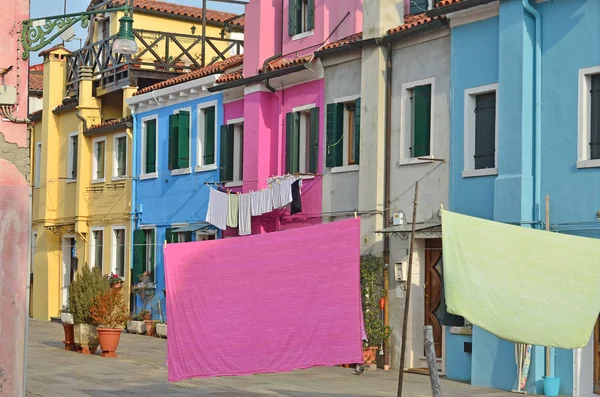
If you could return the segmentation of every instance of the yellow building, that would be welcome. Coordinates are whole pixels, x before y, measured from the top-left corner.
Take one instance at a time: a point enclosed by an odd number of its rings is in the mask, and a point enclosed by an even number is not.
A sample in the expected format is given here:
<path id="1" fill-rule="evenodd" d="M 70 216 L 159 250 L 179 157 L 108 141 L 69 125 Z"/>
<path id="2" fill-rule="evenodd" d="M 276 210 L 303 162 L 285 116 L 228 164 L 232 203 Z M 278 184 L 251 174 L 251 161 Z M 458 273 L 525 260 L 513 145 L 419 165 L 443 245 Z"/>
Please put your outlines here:
<path id="1" fill-rule="evenodd" d="M 200 9 L 152 0 L 135 0 L 133 29 L 138 42 L 138 55 L 129 59 L 109 51 L 116 36 L 120 14 L 107 12 L 96 17 L 90 27 L 91 44 L 73 53 L 60 46 L 44 51 L 43 109 L 30 115 L 33 125 L 31 140 L 31 167 L 33 186 L 33 266 L 32 317 L 46 320 L 57 315 L 68 302 L 68 287 L 76 269 L 86 266 L 101 268 L 103 274 L 116 273 L 124 279 L 127 294 L 131 285 L 130 266 L 132 253 L 131 232 L 135 214 L 131 207 L 132 131 L 130 112 L 125 102 L 136 90 L 202 66 L 202 20 L 196 17 Z M 243 38 L 239 36 L 243 23 L 241 18 L 227 22 L 236 15 L 221 12 L 207 11 L 205 64 L 233 54 Z M 108 1 L 114 6 L 122 5 L 124 0 Z M 106 2 L 92 1 L 91 8 L 97 3 L 106 8 Z"/>

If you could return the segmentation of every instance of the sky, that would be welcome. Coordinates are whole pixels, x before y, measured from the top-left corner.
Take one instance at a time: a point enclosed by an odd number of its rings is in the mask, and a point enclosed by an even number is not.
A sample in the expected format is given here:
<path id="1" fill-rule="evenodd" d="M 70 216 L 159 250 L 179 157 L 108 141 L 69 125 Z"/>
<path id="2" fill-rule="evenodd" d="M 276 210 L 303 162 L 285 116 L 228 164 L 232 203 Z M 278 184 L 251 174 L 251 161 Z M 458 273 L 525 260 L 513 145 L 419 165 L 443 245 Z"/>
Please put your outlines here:
<path id="1" fill-rule="evenodd" d="M 30 0 L 30 18 L 37 18 L 47 16 L 51 16 L 63 14 L 65 2 L 66 2 L 67 13 L 75 13 L 85 11 L 92 0 Z M 207 8 L 212 9 L 237 13 L 244 13 L 244 6 L 240 5 L 211 1 L 209 0 Z M 202 7 L 202 0 L 164 0 L 166 1 L 183 5 L 189 5 L 198 7 Z M 87 32 L 86 29 L 82 29 L 79 23 L 74 26 L 76 37 L 85 41 Z M 79 48 L 79 40 L 74 40 L 65 46 L 71 50 L 75 50 Z M 30 64 L 36 64 L 44 61 L 36 54 L 31 55 Z M 54 44 L 60 43 L 61 39 L 57 39 Z"/>

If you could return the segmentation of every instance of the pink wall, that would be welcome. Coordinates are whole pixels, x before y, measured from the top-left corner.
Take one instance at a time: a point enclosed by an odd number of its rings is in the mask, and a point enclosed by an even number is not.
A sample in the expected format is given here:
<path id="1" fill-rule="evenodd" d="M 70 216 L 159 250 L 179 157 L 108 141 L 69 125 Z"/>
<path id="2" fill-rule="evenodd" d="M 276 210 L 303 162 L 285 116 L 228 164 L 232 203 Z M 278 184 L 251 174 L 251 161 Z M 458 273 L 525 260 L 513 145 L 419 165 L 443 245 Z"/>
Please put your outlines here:
<path id="1" fill-rule="evenodd" d="M 243 118 L 244 116 L 244 100 L 243 98 L 232 102 L 224 103 L 223 108 L 224 106 L 224 116 L 223 120 L 226 125 L 229 120 Z"/>
<path id="2" fill-rule="evenodd" d="M 257 74 L 266 59 L 281 51 L 282 21 L 281 12 L 282 0 L 251 0 L 245 9 L 245 25 L 244 32 L 246 40 L 244 42 L 244 77 L 249 77 Z"/>
<path id="3" fill-rule="evenodd" d="M 15 124 L 0 119 L 0 285 L 0 312 L 2 316 L 0 332 L 0 394 L 8 396 L 23 396 L 23 363 L 25 343 L 25 330 L 27 318 L 26 296 L 29 279 L 28 269 L 30 208 L 29 189 L 23 164 L 27 164 L 27 129 L 25 124 Z M 28 62 L 20 59 L 19 42 L 20 21 L 27 19 L 29 15 L 29 0 L 5 0 L 0 2 L 0 13 L 2 20 L 0 27 L 0 39 L 2 39 L 2 49 L 0 53 L 0 69 L 14 67 L 6 75 L 0 78 L 0 85 L 17 86 L 18 103 L 12 109 L 14 116 L 24 119 L 27 115 L 28 80 Z"/>

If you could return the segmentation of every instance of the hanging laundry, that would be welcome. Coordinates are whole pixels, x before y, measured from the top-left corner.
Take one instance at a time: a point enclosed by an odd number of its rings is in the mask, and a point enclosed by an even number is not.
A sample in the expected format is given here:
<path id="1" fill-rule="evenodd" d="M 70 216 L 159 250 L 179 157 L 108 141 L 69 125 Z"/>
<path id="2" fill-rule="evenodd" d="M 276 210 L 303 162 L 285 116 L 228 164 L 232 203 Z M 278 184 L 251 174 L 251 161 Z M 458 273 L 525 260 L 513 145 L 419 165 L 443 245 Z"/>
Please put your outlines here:
<path id="1" fill-rule="evenodd" d="M 262 195 L 261 191 L 258 191 L 249 193 L 250 194 L 251 202 L 251 215 L 254 216 L 259 216 L 263 214 L 262 210 L 261 209 L 261 203 Z"/>
<path id="2" fill-rule="evenodd" d="M 222 230 L 226 230 L 227 225 L 228 211 L 228 194 L 219 191 L 211 188 L 210 190 L 208 208 L 206 218 L 206 222 L 207 222 Z"/>
<path id="3" fill-rule="evenodd" d="M 301 180 L 295 180 L 291 185 L 291 205 L 290 212 L 292 215 L 298 213 L 302 212 L 302 208 L 301 195 L 300 188 Z"/>
<path id="4" fill-rule="evenodd" d="M 294 177 L 286 177 L 281 183 L 279 194 L 280 196 L 280 208 L 285 206 L 291 203 L 292 201 L 292 195 L 291 186 L 295 179 Z"/>
<path id="5" fill-rule="evenodd" d="M 443 210 L 442 227 L 444 266 L 444 285 L 447 308 L 450 313 L 463 316 L 470 322 L 506 340 L 514 342 L 567 349 L 582 348 L 588 343 L 600 310 L 600 269 L 598 262 L 600 255 L 600 239 L 584 238 L 514 226 L 467 216 Z"/>
<path id="6" fill-rule="evenodd" d="M 281 201 L 281 197 L 280 193 L 282 185 L 282 181 L 276 178 L 270 186 L 272 191 L 273 199 L 273 209 L 277 209 L 282 207 Z"/>
<path id="7" fill-rule="evenodd" d="M 268 213 L 272 211 L 273 209 L 273 191 L 272 187 L 268 187 L 260 191 L 261 195 L 260 204 L 261 202 L 261 210 L 262 214 Z"/>
<path id="8" fill-rule="evenodd" d="M 251 194 L 240 194 L 239 197 L 239 218 L 238 226 L 239 228 L 238 233 L 240 236 L 251 235 Z"/>
<path id="9" fill-rule="evenodd" d="M 233 228 L 238 227 L 239 207 L 239 196 L 236 194 L 228 194 L 229 198 L 228 207 L 228 211 L 227 226 Z"/>

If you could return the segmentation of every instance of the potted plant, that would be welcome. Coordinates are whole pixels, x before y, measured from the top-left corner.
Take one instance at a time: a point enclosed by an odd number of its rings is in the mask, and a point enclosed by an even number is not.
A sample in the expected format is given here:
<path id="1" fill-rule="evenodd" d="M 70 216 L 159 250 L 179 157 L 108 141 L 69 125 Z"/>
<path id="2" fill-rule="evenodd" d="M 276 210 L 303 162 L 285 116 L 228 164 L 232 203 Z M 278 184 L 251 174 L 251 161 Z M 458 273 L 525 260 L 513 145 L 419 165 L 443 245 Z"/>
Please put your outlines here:
<path id="1" fill-rule="evenodd" d="M 128 317 L 127 307 L 124 301 L 121 289 L 110 289 L 109 291 L 98 294 L 94 299 L 90 308 L 90 312 L 93 322 L 97 327 L 99 343 L 102 351 L 101 357 L 116 357 L 115 352 L 119 344 L 122 328 Z"/>
<path id="2" fill-rule="evenodd" d="M 143 58 L 139 57 L 134 58 L 136 59 L 132 59 L 132 67 L 135 68 L 141 68 L 141 63 L 143 62 Z"/>
<path id="3" fill-rule="evenodd" d="M 109 281 L 110 287 L 114 289 L 118 289 L 122 288 L 123 282 L 123 281 L 118 275 L 111 272 L 110 274 L 106 275 L 107 280 Z"/>
<path id="4" fill-rule="evenodd" d="M 360 265 L 360 278 L 362 305 L 364 324 L 367 340 L 363 342 L 363 357 L 365 365 L 369 366 L 374 364 L 376 360 L 377 351 L 383 348 L 383 344 L 387 341 L 391 333 L 391 327 L 385 326 L 381 315 L 379 302 L 383 295 L 383 289 L 381 285 L 382 274 L 384 267 L 384 259 L 380 256 L 369 254 L 361 256 Z"/>
<path id="5" fill-rule="evenodd" d="M 185 62 L 181 60 L 178 60 L 174 62 L 174 69 L 179 72 L 183 71 L 183 70 L 185 67 Z"/>
<path id="6" fill-rule="evenodd" d="M 61 321 L 63 326 L 65 338 L 63 342 L 65 345 L 65 350 L 71 351 L 75 351 L 77 350 L 74 339 L 74 334 L 73 317 L 67 305 L 61 311 Z"/>
<path id="7" fill-rule="evenodd" d="M 165 58 L 163 56 L 160 60 L 156 59 L 152 62 L 155 64 L 155 70 L 160 71 L 164 71 L 165 69 L 165 65 L 164 67 L 165 62 Z"/>
<path id="8" fill-rule="evenodd" d="M 93 300 L 97 295 L 110 290 L 108 281 L 96 267 L 91 271 L 88 266 L 82 266 L 82 270 L 77 275 L 69 287 L 69 307 L 73 316 L 74 328 L 74 339 L 78 350 L 85 354 L 94 354 L 98 346 L 97 331 L 96 327 L 93 323 L 91 316 L 90 310 Z"/>
<path id="9" fill-rule="evenodd" d="M 141 314 L 136 314 L 138 315 L 131 316 L 130 320 L 127 323 L 127 330 L 129 333 L 144 334 L 145 334 L 146 330 L 145 325 L 143 318 Z"/>
<path id="10" fill-rule="evenodd" d="M 152 302 L 155 296 L 155 285 L 150 280 L 150 272 L 143 272 L 140 277 L 140 281 L 134 288 L 135 293 L 139 298 L 142 304 L 142 308 L 141 315 L 144 321 L 146 329 L 146 335 L 150 336 L 154 336 L 154 325 L 152 319 L 152 314 L 150 310 L 149 310 L 151 302 Z"/>

